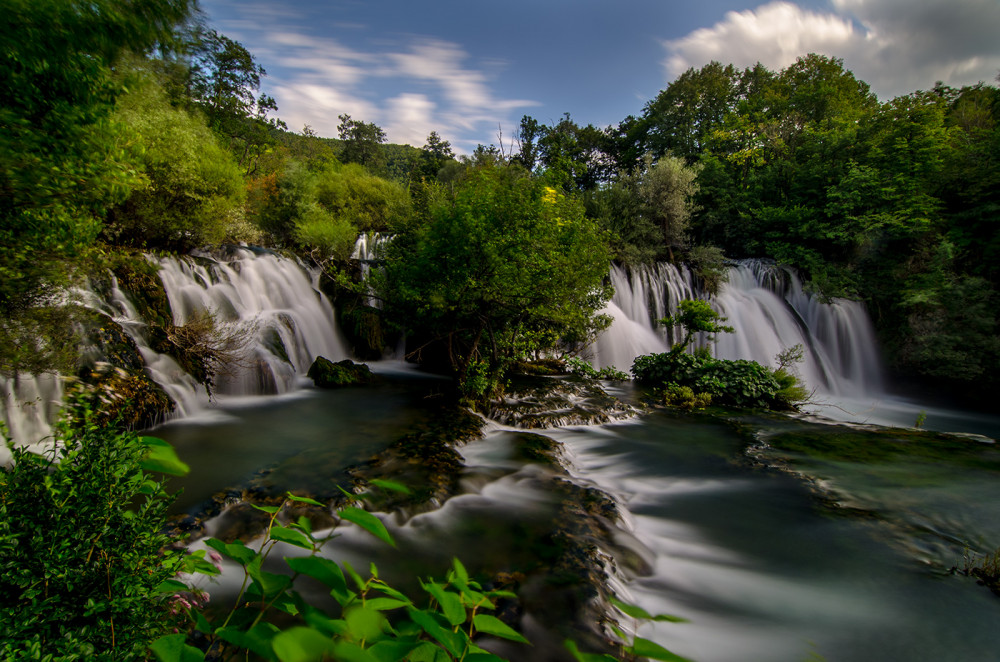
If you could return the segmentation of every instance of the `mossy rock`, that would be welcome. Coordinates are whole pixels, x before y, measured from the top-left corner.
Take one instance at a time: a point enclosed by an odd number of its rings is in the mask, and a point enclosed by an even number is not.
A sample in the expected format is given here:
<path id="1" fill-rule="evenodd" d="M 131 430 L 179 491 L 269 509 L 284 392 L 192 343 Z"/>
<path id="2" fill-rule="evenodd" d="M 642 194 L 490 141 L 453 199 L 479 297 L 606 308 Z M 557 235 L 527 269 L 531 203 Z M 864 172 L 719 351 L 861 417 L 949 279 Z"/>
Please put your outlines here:
<path id="1" fill-rule="evenodd" d="M 335 363 L 319 355 L 307 371 L 307 376 L 312 379 L 315 385 L 320 388 L 334 388 L 362 384 L 371 384 L 375 379 L 374 375 L 366 364 L 354 362 L 346 359 Z"/>

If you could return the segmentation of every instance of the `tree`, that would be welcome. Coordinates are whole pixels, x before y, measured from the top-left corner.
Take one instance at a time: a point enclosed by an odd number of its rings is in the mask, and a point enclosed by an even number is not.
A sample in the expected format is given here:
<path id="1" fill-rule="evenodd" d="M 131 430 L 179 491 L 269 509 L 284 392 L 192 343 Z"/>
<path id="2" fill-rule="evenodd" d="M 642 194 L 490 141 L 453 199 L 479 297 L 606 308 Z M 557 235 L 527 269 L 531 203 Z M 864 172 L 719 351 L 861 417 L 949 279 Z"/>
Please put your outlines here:
<path id="1" fill-rule="evenodd" d="M 84 259 L 101 229 L 101 218 L 107 207 L 123 199 L 136 180 L 131 164 L 121 148 L 119 127 L 110 120 L 116 100 L 126 90 L 126 81 L 114 75 L 113 64 L 126 52 L 144 53 L 157 46 L 164 48 L 172 39 L 174 26 L 186 18 L 193 4 L 190 0 L 145 0 L 125 4 L 111 0 L 6 0 L 0 27 L 0 175 L 0 346 L 12 345 L 13 328 L 56 299 L 60 287 L 68 283 L 73 267 Z M 37 357 L 59 347 L 47 341 L 51 330 L 39 319 L 30 323 L 38 330 L 31 344 Z M 5 357 L 0 357 L 0 371 L 19 369 Z"/>
<path id="2" fill-rule="evenodd" d="M 339 158 L 346 163 L 358 163 L 373 171 L 377 171 L 385 166 L 385 158 L 380 145 L 387 141 L 385 132 L 375 124 L 352 119 L 347 113 L 339 116 L 338 134 L 343 143 Z"/>
<path id="3" fill-rule="evenodd" d="M 211 128 L 225 139 L 247 174 L 255 172 L 258 159 L 267 146 L 274 142 L 272 135 L 275 129 L 286 129 L 284 122 L 266 116 L 278 108 L 273 97 L 260 92 L 261 79 L 267 73 L 242 44 L 212 30 L 197 28 L 193 31 L 189 47 L 191 60 L 188 88 L 188 94 L 205 112 Z"/>
<path id="4" fill-rule="evenodd" d="M 665 326 L 681 326 L 684 330 L 685 334 L 682 340 L 671 347 L 670 355 L 682 354 L 692 341 L 695 333 L 713 334 L 718 333 L 733 333 L 735 328 L 721 324 L 728 320 L 712 309 L 706 301 L 685 299 L 678 303 L 678 314 L 661 319 L 660 323 Z M 708 335 L 706 339 L 710 342 L 714 340 L 713 335 Z"/>
<path id="5" fill-rule="evenodd" d="M 607 274 L 609 257 L 604 237 L 593 222 L 584 217 L 581 204 L 515 168 L 487 166 L 471 170 L 450 197 L 432 202 L 427 218 L 403 228 L 387 249 L 385 272 L 377 286 L 391 320 L 422 344 L 412 353 L 430 364 L 437 355 L 439 368 L 452 374 L 467 393 L 482 397 L 494 389 L 510 361 L 531 352 L 554 348 L 561 342 L 582 342 L 608 322 L 596 315 L 611 294 L 602 282 Z"/>
<path id="6" fill-rule="evenodd" d="M 241 206 L 245 197 L 245 186 L 241 172 L 230 152 L 221 147 L 201 118 L 192 116 L 182 109 L 171 107 L 160 87 L 149 78 L 136 82 L 130 92 L 119 100 L 115 118 L 130 130 L 141 149 L 137 157 L 137 168 L 142 178 L 126 200 L 110 209 L 103 235 L 113 243 L 136 248 L 157 248 L 183 251 L 220 242 L 225 234 L 227 220 L 242 212 Z"/>
<path id="7" fill-rule="evenodd" d="M 672 248 L 683 243 L 686 239 L 689 222 L 694 206 L 692 199 L 698 188 L 696 180 L 700 168 L 696 166 L 687 166 L 682 158 L 668 155 L 654 163 L 651 154 L 645 156 L 645 170 L 638 185 L 638 192 L 644 203 L 646 212 L 650 219 L 662 229 L 664 242 L 673 261 Z"/>
<path id="8" fill-rule="evenodd" d="M 520 120 L 519 129 L 515 137 L 519 147 L 518 153 L 512 157 L 512 161 L 519 164 L 530 172 L 534 170 L 539 157 L 537 141 L 542 136 L 542 128 L 538 121 L 525 114 Z"/>
<path id="9" fill-rule="evenodd" d="M 422 149 L 421 153 L 420 174 L 425 177 L 433 179 L 436 178 L 440 170 L 444 167 L 446 163 L 455 159 L 455 155 L 451 148 L 449 141 L 444 141 L 436 131 L 432 131 L 427 138 L 427 142 Z"/>
<path id="10" fill-rule="evenodd" d="M 738 99 L 740 75 L 737 69 L 731 64 L 724 66 L 718 62 L 713 61 L 699 70 L 691 68 L 682 74 L 644 108 L 643 121 L 646 128 L 646 148 L 657 157 L 670 153 L 685 159 L 691 164 L 707 146 L 714 131 L 720 128 L 726 115 L 733 110 Z"/>

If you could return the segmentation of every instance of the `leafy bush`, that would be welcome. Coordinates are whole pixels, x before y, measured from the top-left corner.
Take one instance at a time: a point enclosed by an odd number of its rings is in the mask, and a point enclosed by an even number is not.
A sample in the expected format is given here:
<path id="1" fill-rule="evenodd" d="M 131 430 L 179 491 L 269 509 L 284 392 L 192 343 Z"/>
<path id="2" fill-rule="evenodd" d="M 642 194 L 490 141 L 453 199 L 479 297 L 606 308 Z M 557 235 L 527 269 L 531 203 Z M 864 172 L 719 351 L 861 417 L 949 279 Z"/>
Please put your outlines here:
<path id="1" fill-rule="evenodd" d="M 140 83 L 119 101 L 115 118 L 131 131 L 142 146 L 135 158 L 143 181 L 133 189 L 127 200 L 111 209 L 104 233 L 106 238 L 117 244 L 139 248 L 152 247 L 183 250 L 219 242 L 226 234 L 226 221 L 235 216 L 245 197 L 245 188 L 241 172 L 232 155 L 222 147 L 202 120 L 170 105 L 162 89 L 150 78 Z"/>
<path id="2" fill-rule="evenodd" d="M 169 500 L 159 481 L 150 477 L 143 469 L 176 473 L 185 469 L 165 442 L 97 425 L 85 405 L 69 405 L 74 420 L 65 420 L 57 427 L 54 450 L 42 456 L 11 445 L 13 465 L 0 469 L 0 615 L 0 657 L 6 660 L 42 659 L 65 662 L 80 660 L 131 660 L 143 657 L 151 641 L 172 627 L 167 604 L 158 588 L 179 570 L 183 554 L 166 546 L 171 540 L 162 532 Z"/>
<path id="3" fill-rule="evenodd" d="M 779 380 L 774 372 L 755 361 L 715 359 L 705 355 L 687 354 L 670 352 L 636 357 L 632 367 L 632 373 L 637 381 L 660 387 L 670 384 L 691 389 L 693 394 L 709 394 L 713 402 L 740 407 L 782 409 L 787 409 L 792 402 L 786 397 L 797 382 L 795 376 L 785 372 Z"/>
<path id="4" fill-rule="evenodd" d="M 313 531 L 310 520 L 304 516 L 290 520 L 296 506 L 326 507 L 315 500 L 290 494 L 280 506 L 253 506 L 271 516 L 265 537 L 256 551 L 238 541 L 227 543 L 209 538 L 210 558 L 225 559 L 241 568 L 245 579 L 230 611 L 216 615 L 204 615 L 192 604 L 185 605 L 208 653 L 185 642 L 187 634 L 162 636 L 151 648 L 161 662 L 196 662 L 209 658 L 228 658 L 239 653 L 282 662 L 329 659 L 393 662 L 400 660 L 501 660 L 475 644 L 477 636 L 497 637 L 527 644 L 523 636 L 491 614 L 497 598 L 517 597 L 508 591 L 484 591 L 456 558 L 444 582 L 421 581 L 425 596 L 420 602 L 406 596 L 380 579 L 374 563 L 366 580 L 347 563 L 342 566 L 318 553 L 335 534 L 335 530 L 321 536 Z M 379 519 L 366 511 L 349 504 L 336 512 L 341 521 L 351 521 L 390 545 L 395 543 Z M 337 606 L 332 611 L 307 603 L 293 587 L 296 579 L 304 575 L 325 585 Z M 281 574 L 264 571 L 264 564 L 279 542 L 303 549 L 307 554 L 284 557 L 289 573 Z M 205 553 L 199 551 L 195 571 L 210 575 L 219 575 L 218 567 L 202 560 Z M 173 589 L 197 596 L 200 590 L 173 581 Z M 378 481 L 379 486 L 395 490 L 406 489 L 390 481 Z M 283 630 L 272 622 L 281 614 L 286 625 Z"/>
<path id="5" fill-rule="evenodd" d="M 595 368 L 589 363 L 576 357 L 572 357 L 566 360 L 566 364 L 571 374 L 590 379 L 599 379 L 615 381 L 628 381 L 629 377 L 627 373 L 622 372 L 613 366 L 607 366 L 599 370 Z"/>

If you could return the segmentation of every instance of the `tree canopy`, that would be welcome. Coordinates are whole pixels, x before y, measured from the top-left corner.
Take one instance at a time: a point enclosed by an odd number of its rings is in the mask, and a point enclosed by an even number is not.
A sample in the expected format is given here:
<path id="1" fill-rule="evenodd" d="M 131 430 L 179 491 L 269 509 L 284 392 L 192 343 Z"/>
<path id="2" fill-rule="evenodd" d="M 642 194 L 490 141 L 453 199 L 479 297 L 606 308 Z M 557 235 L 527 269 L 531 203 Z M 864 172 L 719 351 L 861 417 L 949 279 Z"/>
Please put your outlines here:
<path id="1" fill-rule="evenodd" d="M 602 282 L 608 271 L 609 255 L 604 235 L 584 216 L 582 204 L 516 168 L 487 166 L 470 170 L 451 194 L 442 194 L 430 207 L 426 216 L 402 228 L 387 250 L 385 272 L 378 285 L 391 320 L 414 336 L 414 355 L 439 356 L 439 362 L 473 392 L 488 388 L 486 383 L 498 377 L 511 360 L 533 352 L 552 349 L 563 343 L 581 342 L 607 321 L 596 315 L 611 294 Z"/>

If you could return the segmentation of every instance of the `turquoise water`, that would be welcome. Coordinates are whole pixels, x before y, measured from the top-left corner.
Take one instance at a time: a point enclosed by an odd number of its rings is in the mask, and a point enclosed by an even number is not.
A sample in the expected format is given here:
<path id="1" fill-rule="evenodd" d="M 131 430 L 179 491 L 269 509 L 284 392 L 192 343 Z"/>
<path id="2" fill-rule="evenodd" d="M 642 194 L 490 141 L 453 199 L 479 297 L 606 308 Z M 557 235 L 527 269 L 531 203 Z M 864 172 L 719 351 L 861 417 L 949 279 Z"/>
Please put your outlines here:
<path id="1" fill-rule="evenodd" d="M 615 497 L 625 515 L 617 539 L 633 560 L 619 558 L 613 584 L 621 596 L 654 612 L 683 616 L 690 624 L 641 624 L 639 633 L 688 658 L 708 662 L 989 660 L 995 659 L 1000 641 L 1000 599 L 969 579 L 946 572 L 961 561 L 963 544 L 985 549 L 1000 545 L 1000 482 L 991 465 L 952 467 L 947 464 L 905 459 L 876 465 L 782 454 L 781 463 L 822 481 L 818 483 L 750 461 L 745 454 L 749 437 L 764 438 L 777 431 L 806 433 L 818 425 L 807 421 L 740 416 L 742 434 L 721 420 L 657 411 L 627 423 L 544 431 L 562 444 L 575 482 L 599 487 Z M 220 489 L 256 480 L 276 489 L 323 489 L 340 478 L 343 467 L 361 461 L 425 420 L 424 398 L 433 381 L 393 378 L 379 388 L 300 392 L 283 398 L 226 402 L 212 415 L 165 426 L 156 432 L 174 443 L 192 467 L 180 508 L 192 507 Z M 558 503 L 545 468 L 513 459 L 511 431 L 493 425 L 485 438 L 465 446 L 461 493 L 434 510 L 406 520 L 389 514 L 382 517 L 399 544 L 395 551 L 349 529 L 325 553 L 363 568 L 373 558 L 390 582 L 414 588 L 413 575 L 443 577 L 452 557 L 460 557 L 472 573 L 521 572 L 536 565 Z M 511 660 L 558 660 L 561 635 L 549 637 L 545 580 L 528 572 L 522 584 L 522 627 L 536 647 L 509 652 Z M 851 508 L 831 508 L 831 500 Z M 765 463 L 779 461 L 763 452 Z"/>

